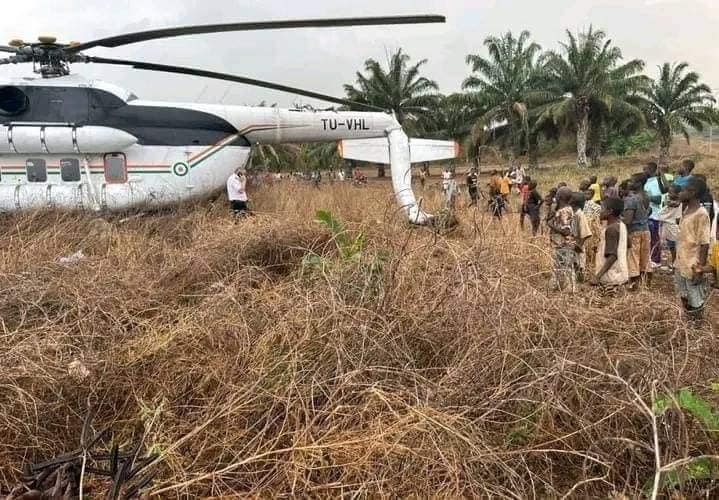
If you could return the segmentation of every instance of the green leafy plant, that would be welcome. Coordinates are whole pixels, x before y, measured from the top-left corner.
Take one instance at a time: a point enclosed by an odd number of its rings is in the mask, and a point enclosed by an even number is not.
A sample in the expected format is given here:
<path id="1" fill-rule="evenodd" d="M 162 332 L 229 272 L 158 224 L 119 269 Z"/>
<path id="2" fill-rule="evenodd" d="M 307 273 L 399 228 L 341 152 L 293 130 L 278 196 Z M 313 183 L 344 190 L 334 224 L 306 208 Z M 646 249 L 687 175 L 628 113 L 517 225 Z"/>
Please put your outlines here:
<path id="1" fill-rule="evenodd" d="M 315 213 L 315 221 L 329 229 L 333 236 L 333 240 L 339 253 L 341 260 L 346 261 L 359 261 L 366 242 L 366 238 L 362 232 L 358 233 L 353 239 L 349 234 L 339 219 L 335 218 L 331 212 L 326 210 L 317 210 Z M 309 267 L 325 269 L 329 266 L 329 261 L 316 253 L 310 252 L 303 258 L 303 268 Z"/>
<path id="2" fill-rule="evenodd" d="M 615 132 L 611 133 L 608 139 L 607 152 L 614 155 L 623 156 L 629 155 L 638 152 L 645 152 L 650 150 L 656 141 L 656 134 L 648 130 L 644 130 L 628 136 L 619 132 Z"/>
<path id="3" fill-rule="evenodd" d="M 317 210 L 315 213 L 315 221 L 327 227 L 333 235 L 333 239 L 342 258 L 347 259 L 354 259 L 360 256 L 366 242 L 364 234 L 361 232 L 353 238 L 351 238 L 341 222 L 332 215 L 332 213 L 326 210 Z"/>
<path id="4" fill-rule="evenodd" d="M 654 413 L 659 416 L 663 414 L 676 403 L 680 409 L 685 410 L 702 423 L 705 429 L 710 432 L 715 432 L 719 433 L 719 414 L 716 414 L 710 403 L 687 388 L 682 388 L 672 397 L 668 395 L 663 395 L 657 398 L 654 403 L 653 408 Z"/>
<path id="5" fill-rule="evenodd" d="M 719 433 L 719 415 L 708 401 L 696 394 L 688 388 L 683 388 L 673 395 L 665 394 L 655 398 L 652 409 L 655 415 L 660 416 L 672 407 L 676 407 L 688 413 L 698 420 L 709 433 Z M 679 486 L 688 481 L 715 479 L 719 477 L 719 469 L 710 457 L 701 456 L 690 460 L 681 466 L 667 472 L 661 478 L 660 488 L 672 488 Z M 652 488 L 652 482 L 648 481 L 644 488 L 645 495 L 649 496 Z M 712 390 L 719 390 L 716 384 L 712 384 Z"/>

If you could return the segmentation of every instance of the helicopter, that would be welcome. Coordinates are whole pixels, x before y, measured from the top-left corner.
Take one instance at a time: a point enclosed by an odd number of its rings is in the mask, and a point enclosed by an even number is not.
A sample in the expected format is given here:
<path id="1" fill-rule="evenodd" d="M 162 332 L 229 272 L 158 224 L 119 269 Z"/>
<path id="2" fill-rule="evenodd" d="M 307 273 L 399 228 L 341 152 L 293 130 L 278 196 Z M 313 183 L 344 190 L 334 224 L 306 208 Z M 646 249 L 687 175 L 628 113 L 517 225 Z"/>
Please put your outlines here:
<path id="1" fill-rule="evenodd" d="M 389 164 L 394 192 L 401 209 L 412 223 L 423 225 L 432 219 L 418 204 L 411 188 L 411 164 L 457 157 L 458 145 L 451 141 L 409 139 L 391 112 L 379 107 L 254 78 L 164 64 L 92 56 L 84 53 L 96 47 L 113 48 L 151 40 L 201 34 L 276 29 L 316 28 L 435 23 L 445 22 L 444 16 L 420 15 L 248 22 L 166 28 L 118 35 L 86 42 L 59 43 L 55 37 L 43 36 L 31 44 L 18 39 L 0 47 L 0 53 L 11 54 L 0 60 L 0 65 L 29 63 L 38 77 L 0 80 L 0 212 L 50 207 L 117 211 L 133 207 L 160 206 L 207 195 L 220 189 L 235 170 L 249 162 L 253 145 L 337 141 L 339 155 L 346 159 Z M 121 66 L 142 70 L 203 77 L 287 92 L 340 105 L 341 109 L 289 109 L 210 104 L 145 101 L 120 86 L 70 73 L 72 65 L 89 63 Z"/>

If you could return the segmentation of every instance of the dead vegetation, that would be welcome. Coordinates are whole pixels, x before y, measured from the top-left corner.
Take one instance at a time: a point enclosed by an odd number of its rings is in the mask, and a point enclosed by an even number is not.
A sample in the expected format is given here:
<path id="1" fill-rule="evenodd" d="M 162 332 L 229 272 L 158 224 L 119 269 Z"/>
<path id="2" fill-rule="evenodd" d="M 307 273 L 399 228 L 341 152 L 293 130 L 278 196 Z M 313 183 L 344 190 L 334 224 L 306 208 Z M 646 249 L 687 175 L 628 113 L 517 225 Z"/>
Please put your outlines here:
<path id="1" fill-rule="evenodd" d="M 710 325 L 694 331 L 683 322 L 667 283 L 659 283 L 660 292 L 608 298 L 586 289 L 574 296 L 560 296 L 545 289 L 549 258 L 544 240 L 520 237 L 515 221 L 495 226 L 480 212 L 460 210 L 460 226 L 445 236 L 405 227 L 384 187 L 325 186 L 321 191 L 296 185 L 266 188 L 254 198 L 257 216 L 235 222 L 221 203 L 184 208 L 174 214 L 104 219 L 88 214 L 34 213 L 0 219 L 0 443 L 0 491 L 7 492 L 19 481 L 24 467 L 74 450 L 90 408 L 95 412 L 93 432 L 112 426 L 114 443 L 122 448 L 141 439 L 146 453 L 159 455 L 147 468 L 157 472 L 147 493 L 166 497 L 211 495 L 306 496 L 486 496 L 516 498 L 609 497 L 651 495 L 658 472 L 680 470 L 675 461 L 716 454 L 719 435 L 691 415 L 676 409 L 657 417 L 652 410 L 652 399 L 687 386 L 717 408 L 719 396 L 710 385 L 719 378 L 716 297 Z M 342 258 L 328 230 L 311 221 L 315 209 L 330 209 L 352 232 L 363 231 L 368 241 L 358 258 Z M 685 474 L 679 487 L 688 495 L 718 495 L 714 481 Z M 73 263 L 59 265 L 58 258 L 82 250 L 84 257 Z M 308 252 L 321 256 L 320 265 L 306 265 Z M 656 490 L 667 495 L 669 486 L 659 477 Z"/>

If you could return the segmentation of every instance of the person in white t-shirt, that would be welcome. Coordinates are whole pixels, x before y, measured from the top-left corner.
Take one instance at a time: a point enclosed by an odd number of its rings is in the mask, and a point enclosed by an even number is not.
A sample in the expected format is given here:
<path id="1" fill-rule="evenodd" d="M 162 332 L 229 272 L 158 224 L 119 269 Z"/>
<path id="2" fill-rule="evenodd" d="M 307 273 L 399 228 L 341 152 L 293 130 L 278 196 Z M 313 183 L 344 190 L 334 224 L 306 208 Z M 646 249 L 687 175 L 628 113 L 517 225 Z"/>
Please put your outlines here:
<path id="1" fill-rule="evenodd" d="M 227 179 L 227 195 L 230 202 L 231 210 L 236 214 L 245 214 L 249 212 L 248 203 L 248 198 L 246 190 L 247 182 L 246 172 L 244 168 L 239 168 Z"/>

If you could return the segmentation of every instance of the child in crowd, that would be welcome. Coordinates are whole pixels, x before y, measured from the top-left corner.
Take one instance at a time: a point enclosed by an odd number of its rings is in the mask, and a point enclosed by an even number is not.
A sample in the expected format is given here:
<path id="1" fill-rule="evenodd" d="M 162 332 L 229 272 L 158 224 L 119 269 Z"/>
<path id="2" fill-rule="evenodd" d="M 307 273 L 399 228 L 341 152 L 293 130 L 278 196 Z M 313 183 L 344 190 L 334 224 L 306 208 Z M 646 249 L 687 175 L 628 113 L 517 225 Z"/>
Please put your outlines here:
<path id="1" fill-rule="evenodd" d="M 701 319 L 708 292 L 707 280 L 705 275 L 708 265 L 709 248 L 711 239 L 710 230 L 711 225 L 709 215 L 700 200 L 706 195 L 707 186 L 703 179 L 692 176 L 685 183 L 680 193 L 680 201 L 686 206 L 680 222 L 674 276 L 676 288 L 686 312 L 692 318 L 696 320 Z"/>
<path id="2" fill-rule="evenodd" d="M 674 263 L 676 259 L 676 243 L 679 231 L 679 221 L 682 215 L 682 208 L 679 199 L 679 194 L 682 189 L 678 186 L 673 184 L 669 186 L 669 191 L 663 197 L 661 207 L 655 218 L 661 222 L 661 237 L 665 244 L 671 255 L 671 263 L 668 268 L 673 271 Z"/>
<path id="3" fill-rule="evenodd" d="M 602 208 L 600 204 L 592 200 L 590 197 L 593 193 L 589 185 L 585 192 L 585 202 L 583 211 L 590 229 L 592 236 L 585 242 L 584 249 L 587 261 L 587 269 L 593 270 L 595 265 L 595 257 L 599 242 L 599 238 L 602 230 L 601 215 Z"/>
<path id="4" fill-rule="evenodd" d="M 528 187 L 529 191 L 526 202 L 526 212 L 531 222 L 533 236 L 537 236 L 540 226 L 540 209 L 543 203 L 543 199 L 537 190 L 537 181 L 530 180 Z"/>
<path id="5" fill-rule="evenodd" d="M 520 206 L 520 227 L 523 231 L 524 227 L 525 217 L 527 214 L 527 205 L 526 207 L 528 196 L 530 191 L 529 184 L 531 181 L 531 177 L 527 176 L 522 178 L 522 182 L 518 187 L 520 198 L 521 205 Z"/>
<path id="6" fill-rule="evenodd" d="M 628 257 L 629 273 L 632 289 L 637 289 L 641 281 L 645 281 L 648 286 L 651 281 L 651 270 L 649 266 L 650 248 L 650 235 L 648 225 L 648 205 L 645 201 L 643 194 L 643 179 L 634 175 L 628 182 L 622 184 L 620 191 L 624 193 L 624 206 L 623 221 L 626 225 L 629 235 L 629 245 L 630 249 Z"/>
<path id="7" fill-rule="evenodd" d="M 705 271 L 711 274 L 713 278 L 713 287 L 719 289 L 719 241 L 715 240 L 710 250 L 707 265 Z M 719 240 L 719 234 L 716 234 L 717 240 Z"/>
<path id="8" fill-rule="evenodd" d="M 571 207 L 574 211 L 575 223 L 575 249 L 576 253 L 575 260 L 575 268 L 577 281 L 581 283 L 585 280 L 587 265 L 587 256 L 585 250 L 586 242 L 593 236 L 583 209 L 585 204 L 585 197 L 583 192 L 577 192 L 572 195 Z"/>
<path id="9" fill-rule="evenodd" d="M 574 289 L 575 235 L 576 231 L 574 212 L 571 205 L 573 191 L 565 186 L 558 189 L 556 194 L 557 208 L 555 213 L 547 222 L 550 232 L 550 240 L 555 251 L 553 267 L 554 275 L 554 287 L 558 290 Z"/>
<path id="10" fill-rule="evenodd" d="M 589 184 L 588 189 L 592 191 L 592 195 L 591 198 L 587 198 L 587 200 L 591 200 L 597 204 L 602 200 L 601 187 L 597 181 L 597 177 L 598 176 L 594 175 L 589 178 Z"/>
<path id="11" fill-rule="evenodd" d="M 553 215 L 555 210 L 555 201 L 556 197 L 557 189 L 556 187 L 552 187 L 547 193 L 548 194 L 544 197 L 542 205 L 544 206 L 545 211 L 545 215 L 544 219 L 546 223 Z"/>
<path id="12" fill-rule="evenodd" d="M 616 186 L 617 182 L 617 178 L 612 176 L 608 176 L 603 179 L 602 184 L 602 189 L 601 194 L 602 198 L 609 197 L 620 197 L 619 192 Z"/>
<path id="13" fill-rule="evenodd" d="M 613 288 L 626 284 L 629 278 L 627 258 L 628 242 L 628 233 L 625 225 L 620 218 L 624 210 L 624 204 L 621 199 L 613 197 L 603 199 L 600 219 L 606 221 L 606 225 L 602 230 L 597 251 L 595 269 L 595 274 L 590 283 L 594 285 L 600 285 Z"/>
<path id="14" fill-rule="evenodd" d="M 504 201 L 506 207 L 508 207 L 509 197 L 511 190 L 510 185 L 511 187 L 511 181 L 508 173 L 506 171 L 504 175 L 500 181 L 500 193 Z"/>
<path id="15" fill-rule="evenodd" d="M 501 219 L 504 206 L 504 201 L 501 194 L 502 184 L 502 180 L 497 170 L 493 170 L 488 185 L 490 195 L 489 198 L 489 206 L 494 217 Z"/>

